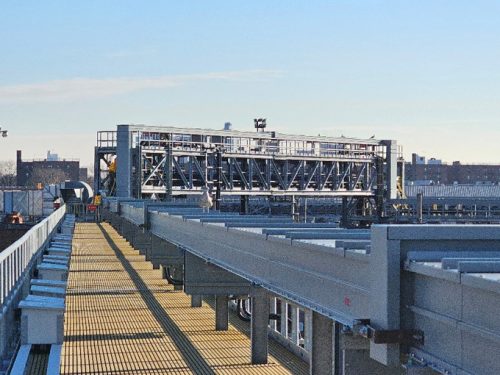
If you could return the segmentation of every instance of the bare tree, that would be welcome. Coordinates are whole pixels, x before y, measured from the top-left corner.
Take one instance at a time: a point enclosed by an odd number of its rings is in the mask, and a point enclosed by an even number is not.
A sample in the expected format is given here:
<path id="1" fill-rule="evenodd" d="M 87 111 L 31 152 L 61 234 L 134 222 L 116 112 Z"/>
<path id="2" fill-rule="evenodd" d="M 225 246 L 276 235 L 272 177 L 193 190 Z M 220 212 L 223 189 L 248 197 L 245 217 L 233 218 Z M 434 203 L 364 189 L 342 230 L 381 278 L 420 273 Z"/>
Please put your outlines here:
<path id="1" fill-rule="evenodd" d="M 34 187 L 41 183 L 42 185 L 57 184 L 61 183 L 68 179 L 69 179 L 69 175 L 61 169 L 53 168 L 36 168 L 31 175 L 26 184 L 26 186 L 30 186 Z"/>
<path id="2" fill-rule="evenodd" d="M 16 165 L 14 161 L 10 160 L 8 161 L 0 161 L 0 186 L 15 186 L 17 182 L 16 175 Z"/>

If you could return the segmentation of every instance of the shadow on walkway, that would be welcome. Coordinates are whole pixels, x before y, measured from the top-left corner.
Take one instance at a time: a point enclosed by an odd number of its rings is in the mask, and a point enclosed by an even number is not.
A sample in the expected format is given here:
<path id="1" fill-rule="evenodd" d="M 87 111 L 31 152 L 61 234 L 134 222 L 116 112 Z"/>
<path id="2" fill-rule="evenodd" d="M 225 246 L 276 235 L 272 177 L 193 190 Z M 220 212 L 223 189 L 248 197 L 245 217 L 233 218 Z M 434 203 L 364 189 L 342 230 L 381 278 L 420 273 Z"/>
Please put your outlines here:
<path id="1" fill-rule="evenodd" d="M 129 275 L 142 298 L 152 314 L 164 331 L 171 339 L 190 368 L 197 374 L 216 374 L 193 345 L 189 339 L 168 315 L 164 310 L 163 306 L 156 299 L 153 294 L 137 272 L 123 254 L 100 223 L 98 225 L 104 237 L 117 256 L 125 270 Z"/>

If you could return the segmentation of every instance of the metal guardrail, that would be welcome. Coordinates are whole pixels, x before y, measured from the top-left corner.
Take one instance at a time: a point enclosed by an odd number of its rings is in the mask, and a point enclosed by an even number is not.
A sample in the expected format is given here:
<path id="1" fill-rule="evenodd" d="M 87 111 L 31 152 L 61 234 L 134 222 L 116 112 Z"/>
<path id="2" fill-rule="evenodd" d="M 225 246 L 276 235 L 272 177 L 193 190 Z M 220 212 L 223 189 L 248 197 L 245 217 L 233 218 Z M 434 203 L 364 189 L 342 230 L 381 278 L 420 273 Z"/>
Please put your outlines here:
<path id="1" fill-rule="evenodd" d="M 57 227 L 63 218 L 66 212 L 66 206 L 63 206 L 32 228 L 22 237 L 6 249 L 0 253 L 0 307 L 4 302 L 16 286 L 17 282 L 28 267 L 33 257 L 45 244 L 49 240 L 52 233 Z"/>

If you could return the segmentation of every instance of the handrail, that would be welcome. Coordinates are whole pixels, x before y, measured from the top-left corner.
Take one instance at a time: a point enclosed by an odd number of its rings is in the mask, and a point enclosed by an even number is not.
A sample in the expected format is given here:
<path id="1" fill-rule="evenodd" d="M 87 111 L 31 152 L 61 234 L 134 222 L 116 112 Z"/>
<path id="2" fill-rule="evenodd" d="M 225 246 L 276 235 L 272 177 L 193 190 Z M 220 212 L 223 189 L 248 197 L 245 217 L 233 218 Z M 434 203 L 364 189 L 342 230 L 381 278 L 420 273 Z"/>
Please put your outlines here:
<path id="1" fill-rule="evenodd" d="M 1 307 L 32 260 L 33 256 L 42 248 L 52 233 L 57 227 L 63 218 L 66 212 L 66 206 L 64 205 L 33 227 L 19 239 L 0 253 L 0 305 Z"/>

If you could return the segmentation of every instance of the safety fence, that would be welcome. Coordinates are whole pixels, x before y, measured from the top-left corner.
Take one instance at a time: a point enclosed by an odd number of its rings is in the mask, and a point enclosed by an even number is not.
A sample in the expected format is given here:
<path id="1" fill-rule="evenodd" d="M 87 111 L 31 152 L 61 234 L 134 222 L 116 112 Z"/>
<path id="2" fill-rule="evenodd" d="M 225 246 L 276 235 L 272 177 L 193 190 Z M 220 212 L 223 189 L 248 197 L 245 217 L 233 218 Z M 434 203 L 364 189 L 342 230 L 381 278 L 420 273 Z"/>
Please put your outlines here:
<path id="1" fill-rule="evenodd" d="M 35 254 L 49 241 L 51 236 L 58 227 L 66 212 L 66 206 L 62 206 L 46 218 L 32 228 L 22 237 L 6 249 L 0 253 L 0 306 L 2 306 L 13 290 L 23 274 L 29 267 Z"/>

